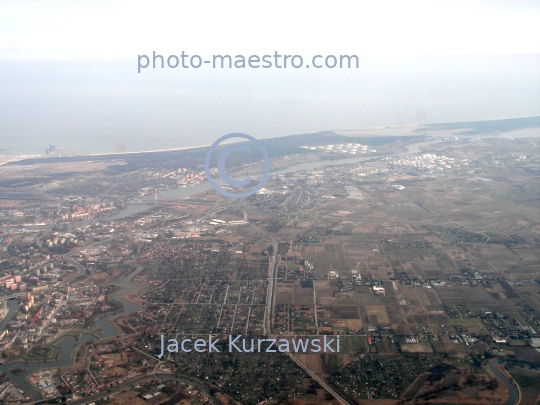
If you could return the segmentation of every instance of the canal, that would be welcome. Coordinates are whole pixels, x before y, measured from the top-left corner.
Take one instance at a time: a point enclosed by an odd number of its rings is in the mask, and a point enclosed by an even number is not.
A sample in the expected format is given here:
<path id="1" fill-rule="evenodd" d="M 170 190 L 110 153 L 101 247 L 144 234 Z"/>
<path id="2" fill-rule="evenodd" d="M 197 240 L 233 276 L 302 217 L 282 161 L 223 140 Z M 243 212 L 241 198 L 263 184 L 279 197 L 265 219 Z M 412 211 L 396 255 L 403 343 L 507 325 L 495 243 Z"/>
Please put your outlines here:
<path id="1" fill-rule="evenodd" d="M 54 361 L 35 363 L 28 363 L 18 362 L 6 364 L 0 364 L 0 370 L 6 373 L 18 386 L 29 394 L 35 400 L 41 399 L 40 395 L 26 379 L 30 374 L 39 369 L 69 366 L 72 364 L 72 357 L 76 346 L 91 339 L 95 340 L 95 336 L 83 336 L 77 339 L 73 338 L 64 339 L 54 345 L 59 348 L 59 354 L 58 359 Z M 130 280 L 143 269 L 138 268 L 120 280 L 115 284 L 123 289 L 113 294 L 110 298 L 115 299 L 125 306 L 123 310 L 115 314 L 105 315 L 99 318 L 97 323 L 101 329 L 101 333 L 97 336 L 102 339 L 113 337 L 119 335 L 119 331 L 110 320 L 113 318 L 131 313 L 141 309 L 141 307 L 123 298 L 123 297 L 136 291 L 142 287 Z M 9 310 L 7 315 L 0 325 L 2 331 L 17 311 L 17 300 L 9 300 Z M 13 375 L 12 370 L 17 368 L 28 369 L 23 375 Z"/>

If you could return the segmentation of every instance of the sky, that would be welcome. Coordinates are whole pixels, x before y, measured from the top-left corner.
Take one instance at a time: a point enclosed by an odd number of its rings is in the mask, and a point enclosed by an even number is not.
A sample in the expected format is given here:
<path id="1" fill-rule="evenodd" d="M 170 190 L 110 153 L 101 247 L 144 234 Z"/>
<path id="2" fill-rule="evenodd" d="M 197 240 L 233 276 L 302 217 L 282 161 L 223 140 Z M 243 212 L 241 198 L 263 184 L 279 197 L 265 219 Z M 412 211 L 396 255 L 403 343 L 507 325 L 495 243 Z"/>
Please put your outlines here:
<path id="1" fill-rule="evenodd" d="M 540 6 L 539 1 L 461 0 L 443 1 L 437 0 L 417 1 L 337 1 L 320 6 L 308 1 L 213 1 L 185 2 L 89 1 L 5 0 L 0 3 L 0 55 L 1 59 L 64 58 L 132 58 L 134 54 L 145 53 L 154 50 L 169 53 L 182 50 L 193 53 L 265 53 L 276 50 L 297 54 L 351 52 L 359 55 L 471 55 L 540 54 L 539 28 Z"/>
<path id="2" fill-rule="evenodd" d="M 75 147 L 81 153 L 165 148 L 208 144 L 227 132 L 244 132 L 260 138 L 316 131 L 437 122 L 506 118 L 540 114 L 540 24 L 540 1 L 526 1 L 337 1 L 320 5 L 305 1 L 226 1 L 176 2 L 4 0 L 0 4 L 0 149 L 10 147 L 9 153 L 42 153 L 48 143 Z M 199 69 L 147 69 L 137 74 L 137 57 L 155 51 L 161 55 L 196 54 L 209 60 L 213 54 L 299 54 L 307 61 L 314 55 L 359 55 L 359 69 L 213 69 L 206 65 Z"/>

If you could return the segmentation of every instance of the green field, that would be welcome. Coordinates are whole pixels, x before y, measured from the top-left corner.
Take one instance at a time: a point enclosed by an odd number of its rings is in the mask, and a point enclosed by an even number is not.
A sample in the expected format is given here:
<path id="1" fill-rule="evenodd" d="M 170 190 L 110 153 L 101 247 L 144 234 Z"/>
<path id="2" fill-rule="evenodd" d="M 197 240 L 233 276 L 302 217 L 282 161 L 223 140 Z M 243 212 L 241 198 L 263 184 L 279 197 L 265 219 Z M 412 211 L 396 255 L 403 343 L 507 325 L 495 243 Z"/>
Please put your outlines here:
<path id="1" fill-rule="evenodd" d="M 469 334 L 490 334 L 480 319 L 456 318 L 458 319 L 452 319 L 452 323 L 456 326 L 459 326 L 467 328 Z"/>
<path id="2" fill-rule="evenodd" d="M 537 399 L 540 394 L 540 373 L 522 369 L 520 368 L 508 368 L 506 369 L 512 377 L 518 384 L 522 393 L 522 397 L 521 404 L 535 404 Z"/>
<path id="3" fill-rule="evenodd" d="M 340 353 L 363 353 L 366 349 L 366 342 L 365 337 L 361 336 L 340 336 Z"/>

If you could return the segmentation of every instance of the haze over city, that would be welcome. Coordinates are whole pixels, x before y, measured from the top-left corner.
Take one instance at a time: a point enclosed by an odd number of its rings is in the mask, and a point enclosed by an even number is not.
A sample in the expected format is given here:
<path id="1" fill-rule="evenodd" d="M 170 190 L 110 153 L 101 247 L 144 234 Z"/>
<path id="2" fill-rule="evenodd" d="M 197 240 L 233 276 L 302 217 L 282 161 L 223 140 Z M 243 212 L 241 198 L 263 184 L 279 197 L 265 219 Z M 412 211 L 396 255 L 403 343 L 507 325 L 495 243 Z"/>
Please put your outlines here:
<path id="1" fill-rule="evenodd" d="M 100 0 L 0 0 L 0 403 L 98 405 L 540 405 L 540 209 L 540 3 L 536 1 L 485 0 L 337 1 L 259 1 L 151 2 Z"/>
<path id="2" fill-rule="evenodd" d="M 533 116 L 540 111 L 539 47 L 537 41 L 538 8 L 534 2 L 442 2 L 382 2 L 378 5 L 364 4 L 353 9 L 345 2 L 337 2 L 332 9 L 321 9 L 300 2 L 293 6 L 278 2 L 269 7 L 242 2 L 233 7 L 214 5 L 210 13 L 201 5 L 183 5 L 170 14 L 163 3 L 149 10 L 144 4 L 120 2 L 75 3 L 58 1 L 21 3 L 9 1 L 0 3 L 0 87 L 0 145 L 12 154 L 42 154 L 48 144 L 74 148 L 79 153 L 92 153 L 173 148 L 208 144 L 227 132 L 243 132 L 261 138 L 330 130 Z M 317 54 L 359 55 L 359 68 L 344 69 L 210 69 L 153 69 L 137 74 L 137 55 L 154 52 L 166 56 L 183 52 L 209 58 L 215 54 L 299 54 L 307 58 Z"/>

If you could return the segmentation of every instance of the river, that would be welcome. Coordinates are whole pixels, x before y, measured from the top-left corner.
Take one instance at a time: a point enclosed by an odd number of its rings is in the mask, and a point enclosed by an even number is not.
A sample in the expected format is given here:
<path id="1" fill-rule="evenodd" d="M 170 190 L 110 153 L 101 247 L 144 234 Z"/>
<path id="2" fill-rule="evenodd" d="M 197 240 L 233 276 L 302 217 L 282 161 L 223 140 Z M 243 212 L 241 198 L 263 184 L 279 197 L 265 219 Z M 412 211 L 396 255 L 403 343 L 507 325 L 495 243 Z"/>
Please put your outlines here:
<path id="1" fill-rule="evenodd" d="M 497 361 L 491 361 L 489 365 L 490 370 L 494 373 L 496 377 L 504 383 L 507 387 L 509 392 L 509 396 L 507 401 L 503 405 L 514 405 L 517 401 L 518 397 L 518 393 L 516 389 L 509 379 L 498 370 L 497 366 L 501 364 Z"/>
<path id="2" fill-rule="evenodd" d="M 22 389 L 28 393 L 35 400 L 41 399 L 40 395 L 26 379 L 30 374 L 39 369 L 68 366 L 72 364 L 72 358 L 74 351 L 74 347 L 79 344 L 95 338 L 94 336 L 83 336 L 77 339 L 73 338 L 64 339 L 55 345 L 59 348 L 59 356 L 57 360 L 43 363 L 26 363 L 18 362 L 0 365 L 0 369 L 7 374 Z M 141 288 L 141 286 L 132 282 L 130 279 L 142 270 L 142 268 L 138 268 L 120 280 L 115 284 L 123 289 L 111 295 L 111 298 L 115 299 L 120 302 L 125 307 L 122 311 L 115 314 L 107 315 L 100 317 L 97 322 L 103 332 L 96 336 L 103 339 L 119 335 L 119 330 L 111 323 L 111 318 L 132 313 L 142 308 L 122 297 L 127 295 Z M 1 331 L 17 311 L 17 300 L 9 300 L 9 311 L 5 318 L 0 325 Z M 28 371 L 21 375 L 13 375 L 11 369 L 22 368 L 28 369 Z"/>
<path id="3" fill-rule="evenodd" d="M 154 199 L 154 195 L 148 195 L 139 199 L 130 201 L 127 203 L 125 208 L 116 213 L 109 216 L 76 223 L 69 223 L 73 226 L 79 226 L 107 221 L 119 220 L 145 211 L 153 207 L 151 203 Z M 375 159 L 381 156 L 361 156 L 334 160 L 327 160 L 311 162 L 294 165 L 284 169 L 271 172 L 272 176 L 305 170 L 310 170 L 328 166 L 332 166 L 352 164 Z M 167 199 L 181 199 L 205 192 L 211 189 L 211 185 L 207 182 L 193 186 L 169 189 L 158 194 L 158 199 L 162 200 Z M 536 137 L 540 136 L 539 128 L 530 128 L 522 130 L 512 131 L 487 136 L 475 137 L 466 136 L 472 140 L 480 140 L 486 138 L 519 138 Z M 442 141 L 442 138 L 433 140 L 419 142 L 406 145 L 407 151 L 390 155 L 395 157 L 400 156 L 420 153 L 422 148 Z M 24 229 L 35 230 L 43 230 L 47 225 L 42 226 L 28 226 Z M 0 230 L 10 232 L 15 227 L 0 227 Z M 216 182 L 222 184 L 221 179 Z M 465 137 L 460 134 L 459 138 Z"/>
<path id="4" fill-rule="evenodd" d="M 24 363 L 18 362 L 7 365 L 0 365 L 0 370 L 8 374 L 11 379 L 36 400 L 40 399 L 40 395 L 25 378 L 38 369 L 68 366 L 72 364 L 72 356 L 76 345 L 95 338 L 91 336 L 84 336 L 77 339 L 71 338 L 62 340 L 56 345 L 59 349 L 59 355 L 58 360 L 44 363 Z M 119 313 L 100 317 L 97 322 L 103 332 L 98 337 L 103 339 L 115 336 L 120 333 L 111 322 L 111 318 L 131 313 L 140 309 L 141 307 L 121 297 L 140 289 L 140 286 L 130 281 L 132 277 L 143 269 L 139 268 L 120 280 L 116 284 L 124 289 L 110 296 L 121 302 L 125 309 Z M 283 170 L 275 171 L 271 173 L 275 175 L 289 173 L 304 170 L 309 170 L 321 167 L 358 163 L 376 158 L 375 156 L 362 156 L 329 161 L 321 161 L 305 163 L 292 166 Z M 95 223 L 122 219 L 149 209 L 154 205 L 147 203 L 153 200 L 153 196 L 148 196 L 138 202 L 131 202 L 127 204 L 126 208 L 108 217 L 87 221 L 81 224 Z M 194 186 L 167 190 L 159 194 L 159 199 L 179 199 L 195 195 L 210 189 L 210 184 L 204 183 Z M 437 142 L 432 140 L 408 145 L 407 151 L 395 155 L 401 155 L 419 153 L 421 148 Z M 0 325 L 1 331 L 17 311 L 17 302 L 9 299 L 9 311 L 5 318 Z M 28 371 L 18 376 L 12 374 L 10 370 L 25 367 Z"/>
<path id="5" fill-rule="evenodd" d="M 17 307 L 16 300 L 8 300 L 7 303 L 8 301 L 9 308 L 7 313 L 3 320 L 0 323 L 0 331 L 3 331 L 6 326 L 17 312 Z"/>
<path id="6" fill-rule="evenodd" d="M 327 166 L 334 166 L 358 163 L 379 158 L 382 156 L 360 156 L 335 160 L 326 160 L 303 163 L 291 166 L 282 170 L 272 171 L 270 175 L 280 175 L 299 171 L 316 169 Z M 140 202 L 133 201 L 127 203 L 126 208 L 111 216 L 89 221 L 94 223 L 104 221 L 121 219 L 147 210 L 153 206 L 150 202 L 154 200 L 154 195 L 147 195 L 139 200 Z M 206 182 L 193 186 L 185 187 L 166 190 L 158 194 L 158 199 L 162 200 L 169 199 L 181 199 L 188 197 L 210 190 L 212 186 Z M 502 133 L 490 136 L 474 137 L 466 137 L 474 140 L 480 140 L 484 138 L 515 138 L 536 137 L 540 136 L 539 128 L 532 128 L 521 130 Z M 434 144 L 441 142 L 443 138 L 438 138 L 406 145 L 406 151 L 393 154 L 388 156 L 396 157 L 414 154 L 421 153 L 422 149 Z M 222 184 L 221 179 L 216 182 Z"/>
<path id="7" fill-rule="evenodd" d="M 360 156 L 333 160 L 326 160 L 303 163 L 280 170 L 272 171 L 270 175 L 278 175 L 319 168 L 327 166 L 335 166 L 358 163 L 379 158 L 382 156 Z M 210 190 L 212 186 L 206 182 L 193 186 L 185 187 L 166 190 L 158 194 L 158 199 L 162 200 L 169 199 L 181 199 L 188 197 Z M 144 211 L 152 207 L 149 203 L 154 200 L 154 195 L 149 195 L 140 199 L 142 202 L 129 202 L 125 209 L 112 216 L 100 219 L 99 221 L 116 220 Z M 406 145 L 407 151 L 398 153 L 389 156 L 399 156 L 420 153 L 422 148 L 432 144 L 440 142 L 440 140 L 430 140 Z M 221 179 L 216 182 L 222 185 Z"/>
<path id="8" fill-rule="evenodd" d="M 62 340 L 56 345 L 60 350 L 58 360 L 44 363 L 30 363 L 26 364 L 19 362 L 6 365 L 0 365 L 0 370 L 6 372 L 12 380 L 18 384 L 20 388 L 27 392 L 36 400 L 41 399 L 40 394 L 26 381 L 26 377 L 37 369 L 67 366 L 72 365 L 72 355 L 74 351 L 74 346 L 95 338 L 91 336 L 84 336 L 76 340 L 72 338 Z M 139 268 L 116 283 L 122 290 L 111 296 L 121 302 L 125 309 L 119 313 L 100 317 L 97 322 L 103 332 L 98 336 L 103 339 L 115 336 L 120 333 L 110 320 L 114 317 L 132 313 L 140 309 L 141 307 L 121 297 L 140 289 L 140 286 L 130 281 L 132 277 L 143 269 Z M 362 156 L 329 161 L 318 161 L 295 165 L 282 170 L 270 172 L 274 175 L 284 174 L 304 170 L 310 170 L 326 166 L 352 164 L 375 159 L 377 156 Z M 85 223 L 94 223 L 108 221 L 119 220 L 150 209 L 153 205 L 148 203 L 155 197 L 147 196 L 138 202 L 134 201 L 128 203 L 124 209 L 110 216 L 84 222 Z M 195 195 L 210 189 L 210 184 L 204 183 L 190 187 L 170 189 L 159 194 L 159 199 L 179 199 Z M 420 153 L 422 148 L 441 141 L 439 140 L 430 140 L 407 145 L 407 151 L 391 155 L 398 156 Z M 17 311 L 17 304 L 15 300 L 9 300 L 9 312 L 0 324 L 1 331 Z M 11 373 L 11 369 L 24 368 L 29 370 L 22 375 L 16 376 Z M 516 391 L 510 383 L 509 389 L 511 393 Z M 503 133 L 495 137 L 501 137 L 509 133 Z M 504 405 L 510 405 L 515 402 L 508 402 Z M 506 383 L 507 379 L 503 377 L 501 379 Z M 532 136 L 528 131 L 527 136 Z M 497 370 L 492 371 L 497 374 Z"/>

